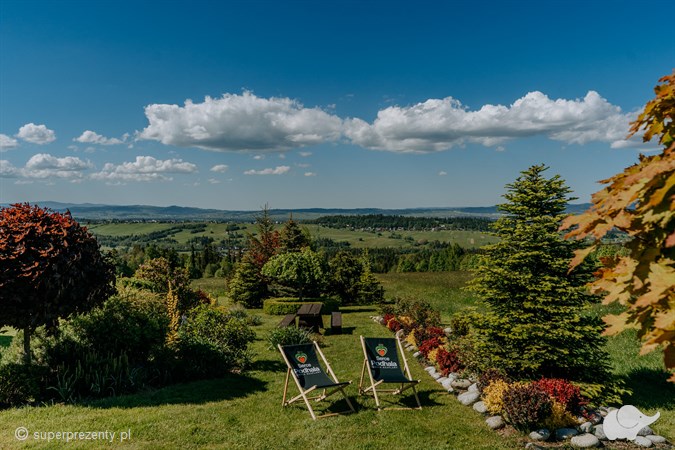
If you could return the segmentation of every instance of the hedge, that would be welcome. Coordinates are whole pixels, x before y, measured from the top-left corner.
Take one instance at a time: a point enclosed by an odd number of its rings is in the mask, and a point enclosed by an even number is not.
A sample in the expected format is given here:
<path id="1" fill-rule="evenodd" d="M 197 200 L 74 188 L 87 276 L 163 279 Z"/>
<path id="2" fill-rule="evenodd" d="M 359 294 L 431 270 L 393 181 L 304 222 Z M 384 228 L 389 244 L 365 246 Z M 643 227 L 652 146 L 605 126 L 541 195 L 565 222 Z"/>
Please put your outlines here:
<path id="1" fill-rule="evenodd" d="M 322 310 L 322 314 L 328 314 L 339 309 L 340 300 L 333 298 L 308 298 L 303 301 L 298 301 L 298 298 L 294 297 L 283 297 L 281 298 L 273 298 L 265 300 L 263 304 L 263 312 L 270 315 L 283 315 L 296 313 L 302 304 L 311 303 L 319 303 L 323 305 Z"/>

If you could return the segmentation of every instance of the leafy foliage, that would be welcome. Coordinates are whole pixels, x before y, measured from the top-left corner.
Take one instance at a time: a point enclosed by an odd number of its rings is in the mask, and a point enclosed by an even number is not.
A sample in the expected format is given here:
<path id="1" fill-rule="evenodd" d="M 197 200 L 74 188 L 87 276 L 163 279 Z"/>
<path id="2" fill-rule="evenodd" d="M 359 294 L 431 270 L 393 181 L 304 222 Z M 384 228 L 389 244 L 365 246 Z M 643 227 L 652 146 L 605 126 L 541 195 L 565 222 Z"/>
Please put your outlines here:
<path id="1" fill-rule="evenodd" d="M 86 311 L 99 304 L 114 293 L 115 268 L 100 251 L 96 239 L 73 219 L 69 213 L 62 214 L 25 203 L 13 205 L 0 211 L 0 326 L 7 325 L 24 330 L 26 362 L 30 362 L 30 334 L 41 324 L 55 329 L 58 319 Z"/>
<path id="2" fill-rule="evenodd" d="M 315 295 L 320 294 L 325 283 L 325 278 L 322 260 L 317 253 L 308 248 L 306 248 L 299 252 L 293 252 L 280 254 L 273 257 L 262 267 L 262 274 L 274 283 L 288 289 L 292 292 L 297 294 L 301 301 L 305 295 Z"/>
<path id="3" fill-rule="evenodd" d="M 39 400 L 42 396 L 44 387 L 44 378 L 46 378 L 47 370 L 41 366 L 10 363 L 0 367 L 0 405 L 4 405 L 15 406 Z"/>
<path id="4" fill-rule="evenodd" d="M 607 376 L 607 358 L 600 335 L 604 328 L 599 320 L 585 313 L 593 299 L 585 292 L 585 283 L 591 279 L 591 269 L 585 265 L 568 274 L 569 263 L 578 244 L 563 239 L 557 231 L 564 216 L 570 190 L 558 175 L 548 179 L 542 176 L 547 167 L 538 165 L 523 171 L 514 183 L 507 185 L 506 203 L 499 206 L 505 215 L 494 223 L 494 230 L 500 238 L 499 243 L 486 247 L 470 289 L 479 294 L 490 307 L 489 313 L 471 323 L 477 335 L 475 342 L 478 352 L 491 357 L 491 365 L 506 370 L 509 374 L 521 377 L 554 376 L 567 378 L 601 380 Z"/>
<path id="5" fill-rule="evenodd" d="M 238 264 L 234 274 L 228 284 L 230 298 L 235 302 L 243 305 L 249 308 L 258 308 L 262 306 L 262 302 L 269 294 L 267 283 L 264 281 L 259 268 L 251 261 L 244 259 Z"/>
<path id="6" fill-rule="evenodd" d="M 435 361 L 437 363 L 442 375 L 446 376 L 450 373 L 455 372 L 459 372 L 463 370 L 464 366 L 460 359 L 456 350 L 451 350 L 449 351 L 442 347 L 437 350 Z"/>
<path id="7" fill-rule="evenodd" d="M 504 393 L 502 398 L 503 402 L 504 411 L 509 421 L 517 428 L 523 430 L 528 430 L 542 423 L 551 414 L 552 408 L 552 400 L 549 395 L 536 385 L 532 384 L 513 384 Z"/>
<path id="8" fill-rule="evenodd" d="M 660 79 L 661 84 L 655 87 L 656 98 L 650 101 L 632 125 L 631 136 L 643 129 L 645 142 L 659 135 L 659 143 L 666 147 L 661 154 L 646 157 L 641 154 L 639 163 L 627 168 L 621 173 L 601 182 L 608 186 L 593 195 L 590 210 L 578 216 L 573 216 L 564 221 L 562 229 L 572 230 L 565 237 L 581 239 L 590 238 L 595 240 L 593 245 L 582 251 L 578 251 L 572 263 L 573 269 L 598 245 L 600 239 L 613 229 L 621 230 L 634 238 L 627 244 L 630 254 L 616 258 L 600 271 L 600 277 L 590 285 L 593 293 L 605 292 L 604 304 L 617 302 L 627 308 L 623 313 L 603 318 L 609 325 L 607 334 L 616 334 L 628 328 L 636 327 L 643 342 L 642 354 L 663 347 L 666 367 L 674 373 L 669 380 L 675 383 L 675 73 Z"/>
<path id="9" fill-rule="evenodd" d="M 581 396 L 580 389 L 565 379 L 551 378 L 542 378 L 534 383 L 571 413 L 578 413 L 581 405 L 583 401 Z"/>
<path id="10" fill-rule="evenodd" d="M 283 346 L 288 345 L 303 344 L 311 342 L 313 340 L 313 336 L 312 332 L 304 328 L 288 327 L 276 328 L 270 331 L 267 336 L 267 340 L 269 343 L 269 349 L 276 350 L 278 344 Z"/>
<path id="11" fill-rule="evenodd" d="M 504 394 L 511 386 L 510 383 L 503 379 L 498 378 L 493 380 L 483 388 L 482 396 L 487 409 L 492 414 L 502 414 L 504 410 L 504 404 L 503 400 Z"/>

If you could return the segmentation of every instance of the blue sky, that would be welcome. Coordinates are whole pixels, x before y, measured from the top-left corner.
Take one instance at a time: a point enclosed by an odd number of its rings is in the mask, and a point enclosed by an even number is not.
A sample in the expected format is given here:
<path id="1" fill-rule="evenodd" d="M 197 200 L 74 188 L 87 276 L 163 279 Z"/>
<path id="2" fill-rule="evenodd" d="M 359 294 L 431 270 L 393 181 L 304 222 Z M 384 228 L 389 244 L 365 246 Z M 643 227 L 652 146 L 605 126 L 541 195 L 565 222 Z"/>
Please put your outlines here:
<path id="1" fill-rule="evenodd" d="M 664 20 L 670 2 L 579 1 L 457 2 L 339 1 L 164 2 L 0 0 L 0 203 L 47 200 L 82 203 L 177 205 L 232 209 L 256 209 L 268 202 L 272 208 L 481 206 L 499 203 L 505 187 L 530 165 L 544 163 L 564 177 L 581 201 L 588 201 L 601 180 L 636 162 L 639 152 L 655 151 L 638 140 L 624 141 L 629 122 L 653 95 L 653 85 L 675 67 L 675 38 Z"/>

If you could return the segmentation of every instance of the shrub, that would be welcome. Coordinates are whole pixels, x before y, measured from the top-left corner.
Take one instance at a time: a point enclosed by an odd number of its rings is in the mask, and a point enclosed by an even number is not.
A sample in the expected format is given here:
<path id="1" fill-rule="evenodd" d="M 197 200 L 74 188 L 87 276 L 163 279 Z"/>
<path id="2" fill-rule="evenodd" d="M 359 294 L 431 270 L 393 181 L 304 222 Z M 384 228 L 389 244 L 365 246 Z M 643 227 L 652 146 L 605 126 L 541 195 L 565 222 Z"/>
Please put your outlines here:
<path id="1" fill-rule="evenodd" d="M 334 311 L 339 311 L 339 299 L 330 297 L 315 298 L 307 299 L 300 301 L 295 297 L 279 297 L 265 300 L 263 306 L 263 312 L 270 315 L 283 315 L 296 313 L 301 305 L 307 303 L 322 303 L 322 314 L 328 314 Z"/>
<path id="2" fill-rule="evenodd" d="M 0 405 L 15 406 L 38 401 L 43 397 L 43 387 L 49 370 L 42 366 L 11 363 L 0 367 Z"/>
<path id="3" fill-rule="evenodd" d="M 437 338 L 441 341 L 445 340 L 445 334 L 443 330 L 439 327 L 417 327 L 412 330 L 412 332 L 415 336 L 415 340 L 420 343 L 433 338 Z"/>
<path id="4" fill-rule="evenodd" d="M 478 387 L 482 390 L 489 385 L 494 381 L 499 380 L 509 383 L 510 381 L 509 377 L 502 370 L 494 368 L 489 368 L 480 374 L 478 381 Z"/>
<path id="5" fill-rule="evenodd" d="M 583 402 L 579 388 L 568 381 L 564 379 L 554 378 L 543 378 L 533 383 L 545 392 L 559 403 L 563 405 L 566 410 L 572 413 L 578 413 Z"/>
<path id="6" fill-rule="evenodd" d="M 574 416 L 566 409 L 565 405 L 552 398 L 551 413 L 542 423 L 543 426 L 551 430 L 577 425 L 577 422 Z"/>
<path id="7" fill-rule="evenodd" d="M 391 318 L 387 323 L 387 326 L 391 331 L 396 332 L 403 328 L 402 327 L 401 323 L 395 318 Z"/>
<path id="8" fill-rule="evenodd" d="M 419 346 L 419 350 L 426 359 L 431 351 L 441 346 L 442 343 L 439 337 L 433 337 L 423 341 Z"/>
<path id="9" fill-rule="evenodd" d="M 455 372 L 459 372 L 464 369 L 464 366 L 460 360 L 456 351 L 457 350 L 453 350 L 449 351 L 442 347 L 439 347 L 437 351 L 435 360 L 443 376 L 446 376 L 450 373 Z"/>
<path id="10" fill-rule="evenodd" d="M 249 327 L 245 321 L 232 316 L 223 309 L 211 306 L 202 305 L 195 307 L 180 328 L 178 334 L 179 339 L 178 348 L 179 359 L 183 364 L 185 376 L 191 379 L 218 376 L 236 369 L 243 369 L 248 365 L 250 358 L 248 351 L 248 344 L 254 340 L 255 334 Z"/>
<path id="11" fill-rule="evenodd" d="M 303 328 L 289 327 L 283 328 L 275 328 L 268 333 L 267 340 L 269 343 L 269 350 L 276 350 L 278 345 L 282 345 L 282 346 L 308 343 L 313 340 L 313 334 L 308 330 Z"/>
<path id="12" fill-rule="evenodd" d="M 535 384 L 514 384 L 503 393 L 503 399 L 504 411 L 509 421 L 518 429 L 526 431 L 534 427 L 542 424 L 547 417 L 551 415 L 552 409 L 552 400 L 550 396 Z"/>
<path id="13" fill-rule="evenodd" d="M 503 400 L 504 394 L 511 386 L 511 384 L 501 379 L 496 379 L 489 383 L 483 390 L 483 400 L 488 411 L 492 414 L 502 414 L 504 411 L 504 404 Z"/>
<path id="14" fill-rule="evenodd" d="M 415 347 L 417 347 L 417 341 L 416 341 L 414 333 L 410 333 L 406 336 L 405 341 L 405 342 L 414 346 Z"/>

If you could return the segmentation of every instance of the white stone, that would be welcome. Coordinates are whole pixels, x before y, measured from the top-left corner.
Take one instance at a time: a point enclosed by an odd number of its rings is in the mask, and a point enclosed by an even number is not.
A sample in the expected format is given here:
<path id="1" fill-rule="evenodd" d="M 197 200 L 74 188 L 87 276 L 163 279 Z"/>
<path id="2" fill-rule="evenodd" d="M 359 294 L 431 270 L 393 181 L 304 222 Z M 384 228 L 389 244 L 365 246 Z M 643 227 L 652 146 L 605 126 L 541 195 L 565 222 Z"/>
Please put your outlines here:
<path id="1" fill-rule="evenodd" d="M 468 387 L 472 384 L 469 380 L 463 379 L 457 379 L 452 382 L 452 386 L 457 389 L 468 389 Z"/>
<path id="2" fill-rule="evenodd" d="M 633 442 L 638 446 L 648 448 L 653 446 L 653 442 L 649 439 L 643 436 L 637 436 Z"/>
<path id="3" fill-rule="evenodd" d="M 651 428 L 650 426 L 645 426 L 638 432 L 638 436 L 643 436 L 654 435 L 655 433 Z"/>
<path id="4" fill-rule="evenodd" d="M 607 440 L 607 437 L 604 432 L 603 425 L 599 424 L 594 426 L 594 434 L 598 439 L 603 440 Z"/>
<path id="5" fill-rule="evenodd" d="M 482 414 L 486 413 L 487 412 L 487 408 L 484 402 L 483 401 L 479 401 L 473 404 L 473 409 L 478 412 Z"/>
<path id="6" fill-rule="evenodd" d="M 480 390 L 477 383 L 474 383 L 468 387 L 468 391 L 474 392 L 479 392 Z"/>
<path id="7" fill-rule="evenodd" d="M 443 330 L 446 335 L 448 335 L 452 334 L 452 328 L 450 327 L 448 327 Z"/>
<path id="8" fill-rule="evenodd" d="M 413 356 L 415 358 L 417 358 L 421 356 L 421 352 L 418 351 L 414 353 Z"/>
<path id="9" fill-rule="evenodd" d="M 591 422 L 589 421 L 583 423 L 579 426 L 579 430 L 583 433 L 590 433 L 592 429 L 593 426 Z"/>
<path id="10" fill-rule="evenodd" d="M 665 437 L 658 435 L 647 435 L 646 438 L 653 442 L 651 443 L 657 444 L 666 443 L 666 441 L 667 441 Z"/>
<path id="11" fill-rule="evenodd" d="M 452 382 L 453 380 L 449 378 L 446 378 L 446 380 L 442 381 L 441 384 L 444 389 L 449 390 L 454 390 L 452 386 Z"/>
<path id="12" fill-rule="evenodd" d="M 431 377 L 435 379 L 433 380 L 437 380 L 441 378 L 443 376 L 437 372 L 430 372 Z"/>
<path id="13" fill-rule="evenodd" d="M 476 392 L 466 392 L 461 394 L 456 398 L 460 401 L 460 403 L 467 406 L 477 402 L 480 397 L 480 393 Z"/>
<path id="14" fill-rule="evenodd" d="M 576 436 L 573 436 L 570 441 L 571 445 L 575 447 L 584 448 L 597 447 L 600 443 L 599 439 L 595 435 L 588 433 Z"/>
<path id="15" fill-rule="evenodd" d="M 405 334 L 403 330 L 401 329 L 396 332 L 395 336 L 400 339 L 404 339 L 405 338 Z"/>
<path id="16" fill-rule="evenodd" d="M 500 416 L 491 416 L 486 419 L 486 423 L 488 427 L 494 430 L 504 427 L 504 421 L 502 417 Z"/>
<path id="17" fill-rule="evenodd" d="M 531 432 L 529 435 L 529 438 L 535 441 L 544 441 L 548 440 L 551 434 L 549 430 L 545 428 Z"/>
<path id="18" fill-rule="evenodd" d="M 424 370 L 430 373 L 437 371 L 435 370 L 437 369 L 433 366 L 428 366 L 424 368 Z"/>

